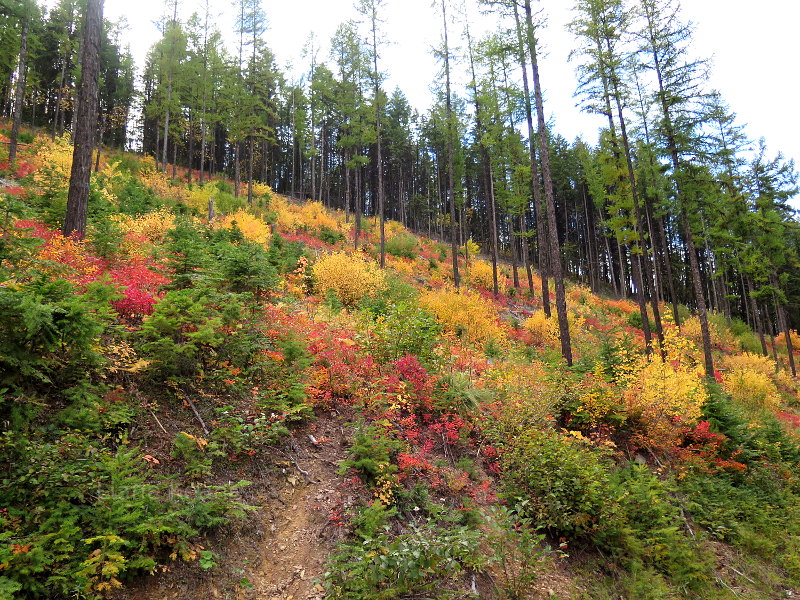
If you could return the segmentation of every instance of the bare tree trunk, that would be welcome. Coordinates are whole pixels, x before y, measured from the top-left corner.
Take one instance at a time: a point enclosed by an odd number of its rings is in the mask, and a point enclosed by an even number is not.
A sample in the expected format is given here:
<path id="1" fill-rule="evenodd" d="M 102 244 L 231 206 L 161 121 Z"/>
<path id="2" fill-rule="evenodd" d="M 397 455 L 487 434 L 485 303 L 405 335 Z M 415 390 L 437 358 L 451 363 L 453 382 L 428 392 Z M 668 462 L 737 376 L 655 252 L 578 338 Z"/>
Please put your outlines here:
<path id="1" fill-rule="evenodd" d="M 572 366 L 572 353 L 567 310 L 565 288 L 563 276 L 558 238 L 555 204 L 550 165 L 548 136 L 545 119 L 532 15 L 531 0 L 524 0 L 524 5 L 527 23 L 527 37 L 532 70 L 535 103 L 537 111 L 541 162 L 547 212 L 548 231 L 550 243 L 550 270 L 554 278 L 556 290 L 556 305 L 558 317 L 562 354 L 568 366 Z"/>
<path id="2" fill-rule="evenodd" d="M 454 159 L 452 122 L 453 118 L 451 88 L 450 62 L 448 36 L 448 27 L 445 0 L 441 0 L 442 17 L 443 21 L 444 54 L 446 85 L 446 110 L 447 126 L 446 130 L 447 140 L 447 174 L 448 180 L 447 197 L 450 207 L 450 226 L 453 278 L 456 289 L 460 286 L 460 279 L 458 263 L 458 248 L 455 199 L 454 190 Z"/>
<path id="3" fill-rule="evenodd" d="M 103 0 L 87 0 L 87 5 L 84 23 L 83 40 L 81 48 L 81 78 L 78 107 L 81 114 L 77 122 L 78 126 L 75 132 L 75 142 L 63 234 L 68 237 L 75 231 L 79 238 L 83 238 L 86 231 L 93 140 L 96 126 L 100 60 L 99 49 L 102 30 L 102 22 Z"/>
<path id="4" fill-rule="evenodd" d="M 21 126 L 22 113 L 24 104 L 24 95 L 26 74 L 27 44 L 28 37 L 30 16 L 29 17 L 30 8 L 25 8 L 25 13 L 22 23 L 22 30 L 20 36 L 20 47 L 17 78 L 16 83 L 12 128 L 9 147 L 9 162 L 12 166 L 15 165 L 19 133 Z"/>
<path id="5" fill-rule="evenodd" d="M 514 2 L 514 11 L 518 44 L 518 59 L 523 75 L 523 86 L 529 142 L 531 191 L 533 203 L 533 213 L 537 229 L 537 243 L 539 267 L 542 284 L 542 299 L 545 315 L 549 318 L 551 314 L 549 286 L 547 271 L 547 256 L 550 252 L 549 239 L 546 233 L 545 220 L 542 209 L 542 193 L 539 181 L 536 153 L 535 135 L 533 121 L 531 97 L 527 69 L 522 27 L 519 15 L 518 5 Z M 530 294 L 533 295 L 533 288 L 532 275 L 529 271 Z"/>

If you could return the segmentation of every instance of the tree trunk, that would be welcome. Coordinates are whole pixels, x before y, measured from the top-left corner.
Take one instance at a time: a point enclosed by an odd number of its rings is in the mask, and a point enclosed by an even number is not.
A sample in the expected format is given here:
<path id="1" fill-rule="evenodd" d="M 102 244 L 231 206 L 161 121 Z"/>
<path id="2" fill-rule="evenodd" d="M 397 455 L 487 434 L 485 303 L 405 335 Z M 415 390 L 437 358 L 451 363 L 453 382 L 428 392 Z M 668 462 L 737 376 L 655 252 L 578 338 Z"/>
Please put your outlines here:
<path id="1" fill-rule="evenodd" d="M 86 231 L 92 152 L 92 144 L 96 127 L 100 61 L 99 50 L 102 28 L 102 20 L 103 0 L 87 0 L 87 5 L 84 23 L 83 42 L 81 48 L 81 81 L 79 91 L 79 105 L 80 117 L 77 121 L 72 167 L 69 186 L 67 206 L 63 230 L 63 235 L 68 236 L 75 232 L 79 238 L 83 238 Z"/>
<path id="2" fill-rule="evenodd" d="M 16 84 L 12 128 L 9 147 L 9 163 L 13 166 L 16 160 L 17 147 L 24 103 L 24 95 L 26 74 L 27 46 L 30 16 L 30 8 L 26 6 L 22 24 L 22 30 L 20 36 L 20 48 L 17 79 Z"/>
<path id="3" fill-rule="evenodd" d="M 518 5 L 514 2 L 514 12 L 517 34 L 518 50 L 518 61 L 522 70 L 525 107 L 529 141 L 530 176 L 531 194 L 533 202 L 533 214 L 536 225 L 537 244 L 539 268 L 542 284 L 542 299 L 545 315 L 549 318 L 551 314 L 549 287 L 547 272 L 547 256 L 551 251 L 549 245 L 549 239 L 546 234 L 546 227 L 542 212 L 542 194 L 537 166 L 535 136 L 533 121 L 531 97 L 529 85 L 522 26 L 519 15 Z M 530 294 L 534 294 L 532 278 L 532 274 L 529 273 Z"/>
<path id="4" fill-rule="evenodd" d="M 460 285 L 460 279 L 458 263 L 458 258 L 456 212 L 454 191 L 453 122 L 449 52 L 448 35 L 448 29 L 445 0 L 441 0 L 442 15 L 443 19 L 444 53 L 446 84 L 447 152 L 448 184 L 447 194 L 450 207 L 450 226 L 452 262 L 454 285 L 458 289 Z"/>
<path id="5" fill-rule="evenodd" d="M 530 0 L 524 0 L 527 24 L 527 37 L 533 77 L 535 103 L 538 115 L 538 128 L 543 179 L 547 212 L 548 231 L 550 243 L 550 270 L 554 278 L 556 290 L 556 305 L 558 317 L 562 354 L 568 366 L 572 366 L 572 354 L 564 283 L 558 239 L 557 225 L 554 194 L 550 166 L 548 136 L 545 119 L 534 32 L 531 4 Z"/>

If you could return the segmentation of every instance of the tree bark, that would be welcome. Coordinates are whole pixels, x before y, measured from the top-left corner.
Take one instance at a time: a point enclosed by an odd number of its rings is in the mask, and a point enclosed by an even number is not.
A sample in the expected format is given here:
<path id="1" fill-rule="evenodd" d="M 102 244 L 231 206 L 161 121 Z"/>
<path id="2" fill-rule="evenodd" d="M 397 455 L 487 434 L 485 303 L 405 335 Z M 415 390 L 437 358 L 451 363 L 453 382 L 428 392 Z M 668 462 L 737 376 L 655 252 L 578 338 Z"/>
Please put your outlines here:
<path id="1" fill-rule="evenodd" d="M 568 320 L 565 290 L 558 239 L 557 225 L 554 195 L 549 158 L 549 150 L 548 135 L 544 114 L 543 101 L 534 33 L 531 4 L 530 0 L 524 0 L 527 25 L 527 35 L 534 87 L 534 95 L 538 116 L 538 127 L 542 168 L 550 243 L 550 269 L 554 278 L 556 290 L 556 305 L 558 317 L 562 354 L 568 366 L 572 366 L 572 353 Z"/>
<path id="2" fill-rule="evenodd" d="M 81 53 L 81 78 L 78 109 L 80 113 L 76 123 L 75 140 L 67 206 L 63 230 L 63 235 L 68 236 L 75 232 L 79 238 L 83 238 L 86 231 L 93 140 L 96 128 L 100 60 L 99 51 L 102 29 L 103 0 L 87 0 L 87 4 Z"/>
<path id="3" fill-rule="evenodd" d="M 19 133 L 21 125 L 22 112 L 24 104 L 24 96 L 26 73 L 27 49 L 27 45 L 30 17 L 30 7 L 24 7 L 25 13 L 22 20 L 22 30 L 20 36 L 20 49 L 18 67 L 18 72 L 16 84 L 12 128 L 9 147 L 9 162 L 12 166 L 15 165 Z"/>

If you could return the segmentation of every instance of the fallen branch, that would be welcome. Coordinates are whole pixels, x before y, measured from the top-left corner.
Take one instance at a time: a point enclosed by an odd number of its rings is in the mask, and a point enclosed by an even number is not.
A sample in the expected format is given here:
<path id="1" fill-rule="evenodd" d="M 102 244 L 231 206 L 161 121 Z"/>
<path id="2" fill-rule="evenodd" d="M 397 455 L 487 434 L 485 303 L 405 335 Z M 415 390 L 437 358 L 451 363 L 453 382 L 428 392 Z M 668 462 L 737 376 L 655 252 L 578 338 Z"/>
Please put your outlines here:
<path id="1" fill-rule="evenodd" d="M 157 416 L 151 408 L 148 408 L 149 411 L 162 431 L 163 431 L 165 435 L 169 436 L 169 434 Z"/>
<path id="2" fill-rule="evenodd" d="M 191 399 L 187 396 L 183 398 L 189 405 L 200 424 L 203 430 L 206 435 L 210 435 L 210 433 L 198 411 Z"/>

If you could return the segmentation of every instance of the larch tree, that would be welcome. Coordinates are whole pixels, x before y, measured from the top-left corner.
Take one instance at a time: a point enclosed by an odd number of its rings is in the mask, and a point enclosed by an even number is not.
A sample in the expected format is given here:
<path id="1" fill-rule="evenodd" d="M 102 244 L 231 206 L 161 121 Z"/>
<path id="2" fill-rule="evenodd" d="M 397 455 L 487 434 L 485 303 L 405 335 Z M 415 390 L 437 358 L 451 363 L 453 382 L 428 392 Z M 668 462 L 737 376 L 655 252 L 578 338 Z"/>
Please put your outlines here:
<path id="1" fill-rule="evenodd" d="M 695 238 L 695 224 L 690 217 L 695 211 L 686 193 L 686 186 L 691 177 L 687 159 L 696 151 L 697 129 L 702 118 L 697 115 L 696 106 L 703 98 L 702 84 L 705 64 L 701 61 L 689 59 L 687 47 L 692 29 L 682 23 L 676 0 L 640 0 L 638 6 L 641 25 L 638 32 L 646 65 L 654 73 L 657 84 L 656 97 L 661 114 L 656 129 L 672 166 L 679 220 L 684 235 L 697 314 L 700 322 L 706 378 L 714 378 L 714 368 L 706 300 Z"/>
<path id="2" fill-rule="evenodd" d="M 379 44 L 379 29 L 380 23 L 379 12 L 387 0 L 358 0 L 356 6 L 359 13 L 367 19 L 369 38 L 368 46 L 372 62 L 372 72 L 371 72 L 373 91 L 376 156 L 375 163 L 377 186 L 377 210 L 379 218 L 380 236 L 380 267 L 385 268 L 385 200 L 381 129 L 383 107 L 382 106 L 381 75 L 379 68 L 380 49 Z"/>
<path id="3" fill-rule="evenodd" d="M 570 367 L 573 361 L 567 310 L 565 285 L 562 267 L 560 248 L 558 237 L 555 203 L 550 163 L 549 140 L 546 124 L 537 50 L 537 42 L 531 0 L 524 0 L 523 6 L 525 14 L 524 26 L 533 82 L 534 97 L 537 114 L 538 135 L 540 148 L 540 154 L 550 250 L 550 271 L 554 279 L 556 294 L 556 305 L 562 354 L 567 363 Z"/>

